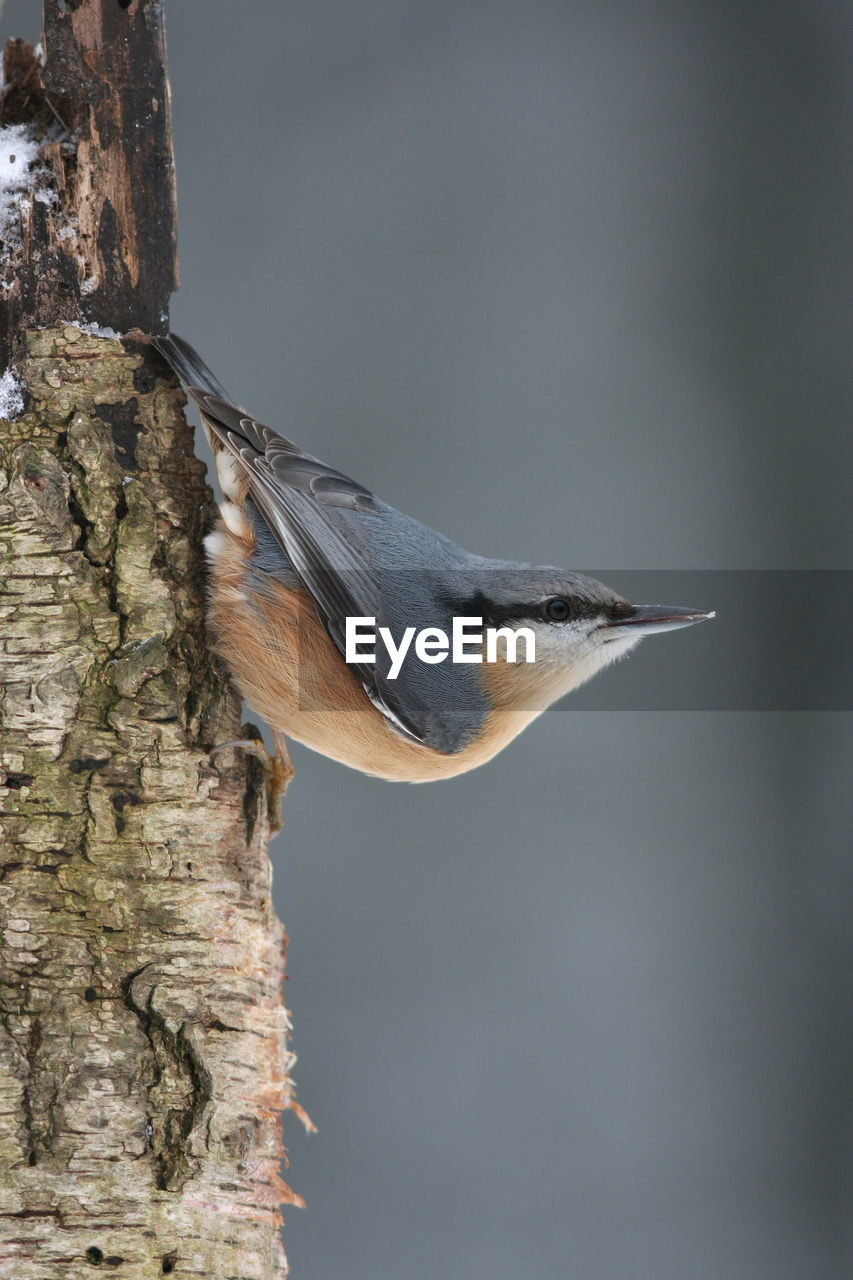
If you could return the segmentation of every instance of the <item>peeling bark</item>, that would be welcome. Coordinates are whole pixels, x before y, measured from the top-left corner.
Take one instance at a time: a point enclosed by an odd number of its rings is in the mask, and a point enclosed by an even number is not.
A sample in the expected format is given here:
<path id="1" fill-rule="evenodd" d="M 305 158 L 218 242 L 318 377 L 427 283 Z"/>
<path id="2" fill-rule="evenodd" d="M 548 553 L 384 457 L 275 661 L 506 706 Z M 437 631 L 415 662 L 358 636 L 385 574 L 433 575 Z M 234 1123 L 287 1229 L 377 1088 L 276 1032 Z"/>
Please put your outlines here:
<path id="1" fill-rule="evenodd" d="M 169 93 L 165 65 L 162 5 L 151 0 L 44 0 L 43 66 L 26 41 L 10 40 L 4 53 L 4 83 L 0 100 L 0 125 L 25 125 L 42 144 L 39 169 L 33 174 L 31 199 L 22 202 L 20 232 L 3 246 L 14 262 L 14 270 L 5 272 L 0 354 L 5 364 L 22 356 L 22 334 L 32 328 L 88 320 L 122 333 L 136 327 L 149 334 L 167 331 L 169 294 L 177 287 L 175 189 L 169 118 Z"/>
<path id="2" fill-rule="evenodd" d="M 152 94 L 133 89 L 132 67 L 116 31 L 147 44 L 149 60 L 162 47 L 161 6 L 141 0 L 46 0 L 47 62 L 43 73 L 23 41 L 6 48 L 2 121 L 30 122 L 42 147 L 29 192 L 20 202 L 19 234 L 2 245 L 2 334 L 26 385 L 26 412 L 0 424 L 0 1271 L 1 1280 L 79 1280 L 99 1266 L 132 1280 L 164 1275 L 281 1280 L 287 1270 L 280 1239 L 280 1203 L 300 1201 L 279 1178 L 281 1111 L 292 1106 L 283 983 L 285 934 L 270 905 L 268 779 L 256 759 L 232 750 L 210 756 L 212 745 L 241 736 L 239 700 L 206 645 L 201 544 L 212 500 L 181 412 L 182 397 L 144 345 L 93 335 L 72 323 L 87 320 L 120 328 L 160 325 L 174 276 L 167 124 L 164 164 L 126 154 L 134 118 Z M 156 95 L 166 109 L 163 63 Z M 151 179 L 160 195 L 135 191 Z"/>

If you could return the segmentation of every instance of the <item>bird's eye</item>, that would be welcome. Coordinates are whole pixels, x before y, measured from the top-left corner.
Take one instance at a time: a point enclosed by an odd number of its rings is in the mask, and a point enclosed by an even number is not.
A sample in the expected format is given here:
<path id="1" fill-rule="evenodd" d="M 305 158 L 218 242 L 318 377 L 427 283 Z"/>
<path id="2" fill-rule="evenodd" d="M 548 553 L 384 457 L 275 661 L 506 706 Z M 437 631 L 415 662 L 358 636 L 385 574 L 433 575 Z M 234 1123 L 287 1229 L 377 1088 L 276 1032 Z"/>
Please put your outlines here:
<path id="1" fill-rule="evenodd" d="M 569 603 L 563 598 L 557 597 L 547 601 L 544 607 L 544 611 L 546 618 L 550 621 L 561 623 L 567 621 L 571 613 L 571 609 Z"/>

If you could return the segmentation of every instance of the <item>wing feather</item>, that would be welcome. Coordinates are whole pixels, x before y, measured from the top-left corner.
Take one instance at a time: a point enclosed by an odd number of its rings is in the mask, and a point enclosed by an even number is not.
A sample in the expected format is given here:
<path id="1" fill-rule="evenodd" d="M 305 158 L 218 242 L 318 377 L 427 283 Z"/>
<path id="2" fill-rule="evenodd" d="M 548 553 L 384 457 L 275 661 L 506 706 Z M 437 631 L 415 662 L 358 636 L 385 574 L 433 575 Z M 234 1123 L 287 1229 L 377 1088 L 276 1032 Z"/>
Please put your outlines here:
<path id="1" fill-rule="evenodd" d="M 192 396 L 213 439 L 232 455 L 249 478 L 249 494 L 313 600 L 333 644 L 345 661 L 345 618 L 370 616 L 399 635 L 403 601 L 389 598 L 388 574 L 383 578 L 376 572 L 366 519 L 405 519 L 362 485 L 308 453 L 230 402 L 222 387 L 190 345 L 171 336 L 152 340 L 179 376 L 188 395 Z M 405 664 L 397 680 L 387 679 L 391 660 L 378 643 L 375 664 L 349 663 L 370 700 L 399 735 L 448 754 L 458 750 L 469 740 L 471 726 L 454 706 L 437 707 L 434 692 L 425 694 L 407 677 Z M 431 533 L 433 552 L 447 541 Z"/>

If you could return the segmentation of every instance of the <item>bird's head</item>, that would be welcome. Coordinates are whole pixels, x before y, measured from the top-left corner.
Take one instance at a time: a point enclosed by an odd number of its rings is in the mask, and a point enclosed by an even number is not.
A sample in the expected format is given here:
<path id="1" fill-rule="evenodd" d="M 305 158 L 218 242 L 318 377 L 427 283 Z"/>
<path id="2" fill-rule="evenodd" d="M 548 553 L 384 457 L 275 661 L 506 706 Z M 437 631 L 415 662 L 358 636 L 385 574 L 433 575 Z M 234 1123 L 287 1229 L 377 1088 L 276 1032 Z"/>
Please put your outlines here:
<path id="1" fill-rule="evenodd" d="M 483 661 L 483 679 L 494 706 L 528 707 L 534 714 L 592 677 L 606 666 L 629 653 L 646 635 L 684 627 L 713 617 L 714 613 L 676 606 L 649 606 L 632 604 L 604 584 L 582 574 L 531 566 L 494 569 L 470 601 L 471 612 L 483 616 L 484 627 L 496 629 L 491 662 Z M 526 662 L 527 631 L 534 637 L 535 660 Z"/>

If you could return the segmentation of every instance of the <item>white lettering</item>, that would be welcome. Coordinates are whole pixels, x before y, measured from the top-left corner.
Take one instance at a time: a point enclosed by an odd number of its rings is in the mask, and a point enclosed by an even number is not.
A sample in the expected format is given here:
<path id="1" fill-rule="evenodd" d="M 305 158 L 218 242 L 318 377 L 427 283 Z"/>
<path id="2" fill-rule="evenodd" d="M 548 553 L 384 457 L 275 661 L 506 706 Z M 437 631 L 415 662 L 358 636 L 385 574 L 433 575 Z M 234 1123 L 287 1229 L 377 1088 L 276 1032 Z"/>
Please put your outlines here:
<path id="1" fill-rule="evenodd" d="M 415 643 L 416 656 L 423 662 L 431 664 L 440 663 L 446 659 L 449 648 L 448 638 L 445 632 L 437 628 L 426 628 L 418 633 Z"/>
<path id="2" fill-rule="evenodd" d="M 385 645 L 388 653 L 392 660 L 391 666 L 388 675 L 388 679 L 396 679 L 399 673 L 415 632 L 415 627 L 407 627 L 404 632 L 399 647 L 395 646 L 393 636 L 388 628 L 380 627 L 379 634 Z"/>
<path id="3" fill-rule="evenodd" d="M 362 643 L 375 643 L 375 631 L 366 631 L 362 628 L 375 626 L 375 617 L 346 617 L 345 622 L 345 662 L 350 663 L 375 663 L 375 651 L 369 654 L 359 652 L 358 646 Z"/>
<path id="4" fill-rule="evenodd" d="M 469 628 L 474 627 L 482 628 L 482 617 L 453 617 L 453 638 L 452 660 L 456 663 L 482 663 L 482 653 L 473 654 L 466 652 L 466 646 L 477 643 L 482 644 L 482 634 L 480 630 L 476 635 L 468 634 Z"/>
<path id="5" fill-rule="evenodd" d="M 487 655 L 486 662 L 497 662 L 497 641 L 499 637 L 504 639 L 506 647 L 506 662 L 513 663 L 518 662 L 517 651 L 518 640 L 523 638 L 525 646 L 525 662 L 535 662 L 535 634 L 531 628 L 522 627 L 515 631 L 508 627 L 487 629 L 486 637 Z"/>
<path id="6" fill-rule="evenodd" d="M 450 652 L 454 663 L 481 663 L 483 636 L 481 617 L 453 617 L 452 646 L 446 632 L 438 628 L 426 628 L 416 633 L 414 626 L 406 627 L 398 646 L 389 628 L 380 626 L 378 633 L 391 660 L 387 679 L 395 680 L 398 676 L 414 639 L 414 653 L 423 663 L 434 664 L 444 661 Z M 485 633 L 487 662 L 498 662 L 498 641 L 502 640 L 505 662 L 513 663 L 519 662 L 518 645 L 521 639 L 524 643 L 524 662 L 535 662 L 535 631 L 525 626 L 517 629 L 489 627 Z M 346 617 L 345 622 L 345 659 L 347 663 L 375 664 L 377 635 L 374 617 Z M 470 652 L 471 646 L 479 646 L 479 652 Z M 362 648 L 369 645 L 373 646 L 372 652 Z"/>

